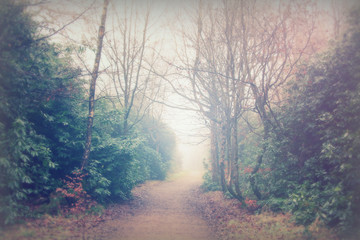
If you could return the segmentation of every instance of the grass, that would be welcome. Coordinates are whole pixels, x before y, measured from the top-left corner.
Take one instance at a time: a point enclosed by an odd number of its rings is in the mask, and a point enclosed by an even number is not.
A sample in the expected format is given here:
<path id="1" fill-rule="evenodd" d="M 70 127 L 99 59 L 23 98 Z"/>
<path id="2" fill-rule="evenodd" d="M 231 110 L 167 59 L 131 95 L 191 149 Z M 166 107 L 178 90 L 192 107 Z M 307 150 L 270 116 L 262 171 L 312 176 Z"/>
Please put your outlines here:
<path id="1" fill-rule="evenodd" d="M 306 228 L 300 225 L 296 225 L 292 218 L 291 214 L 274 213 L 270 211 L 264 211 L 259 214 L 252 214 L 241 206 L 237 200 L 233 199 L 229 199 L 220 191 L 206 192 L 199 190 L 194 192 L 191 199 L 192 204 L 202 215 L 212 227 L 219 240 L 233 240 L 237 239 L 246 240 L 302 240 L 339 240 L 336 234 L 322 224 L 320 220 L 317 220 L 311 225 Z"/>
<path id="2" fill-rule="evenodd" d="M 0 230 L 0 239 L 19 240 L 36 240 L 40 239 L 45 240 L 55 239 L 60 240 L 77 239 L 81 239 L 84 233 L 87 235 L 93 235 L 93 232 L 88 232 L 89 229 L 82 229 L 79 225 L 74 218 L 67 217 L 61 216 L 51 216 L 46 214 L 38 219 L 27 219 L 25 223 L 21 224 L 17 224 L 5 227 Z M 87 222 L 91 223 L 92 218 L 88 216 Z"/>
<path id="3" fill-rule="evenodd" d="M 229 234 L 231 239 L 258 239 L 260 240 L 265 239 L 285 239 L 290 240 L 303 239 L 303 228 L 299 226 L 295 226 L 289 222 L 287 218 L 283 216 L 273 216 L 265 214 L 260 214 L 262 215 L 253 216 L 252 221 L 247 221 L 231 220 L 228 222 Z"/>
<path id="4" fill-rule="evenodd" d="M 304 239 L 333 240 L 337 240 L 336 236 L 330 230 L 326 228 L 318 221 L 315 222 L 307 228 L 297 225 L 290 219 L 290 215 L 278 214 L 267 212 L 261 214 L 250 216 L 250 221 L 246 221 L 235 219 L 228 221 L 225 227 L 227 229 L 228 239 L 247 239 L 262 240 L 273 239 L 296 240 Z"/>
<path id="5" fill-rule="evenodd" d="M 51 228 L 45 227 L 47 228 L 42 228 L 30 226 L 22 225 L 16 225 L 9 228 L 7 228 L 0 231 L 0 239 L 19 240 L 23 240 L 41 239 L 45 240 L 49 239 L 59 239 L 57 240 L 64 239 L 68 239 L 72 236 L 71 235 L 68 231 L 64 231 L 64 229 L 60 226 Z"/>

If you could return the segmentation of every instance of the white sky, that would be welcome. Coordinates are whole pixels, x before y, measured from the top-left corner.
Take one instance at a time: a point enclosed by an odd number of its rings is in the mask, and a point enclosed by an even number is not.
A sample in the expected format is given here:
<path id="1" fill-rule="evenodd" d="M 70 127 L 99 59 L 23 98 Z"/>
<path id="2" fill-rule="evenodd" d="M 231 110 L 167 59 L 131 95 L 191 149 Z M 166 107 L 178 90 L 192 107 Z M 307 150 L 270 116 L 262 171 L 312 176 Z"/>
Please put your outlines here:
<path id="1" fill-rule="evenodd" d="M 92 6 L 93 8 L 86 12 L 82 18 L 69 25 L 66 29 L 67 34 L 69 38 L 79 43 L 85 39 L 94 40 L 90 44 L 95 49 L 95 43 L 98 26 L 102 9 L 103 0 L 50 0 L 41 11 L 36 15 L 39 21 L 47 22 L 51 22 L 52 26 L 62 26 L 72 20 L 74 16 L 78 15 L 86 9 Z M 150 6 L 150 35 L 155 41 L 161 39 L 161 50 L 170 58 L 175 55 L 175 31 L 180 30 L 182 26 L 189 24 L 190 20 L 189 15 L 196 7 L 198 3 L 194 0 L 133 0 L 133 2 L 141 11 L 145 11 L 148 6 Z M 162 115 L 163 120 L 169 127 L 173 129 L 177 137 L 177 146 L 179 154 L 181 155 L 184 169 L 201 169 L 203 159 L 207 157 L 208 142 L 204 142 L 204 134 L 206 131 L 203 124 L 203 120 L 194 112 L 164 107 L 164 111 Z M 112 26 L 112 19 L 108 16 L 115 4 L 120 14 L 121 12 L 121 6 L 125 3 L 130 6 L 131 1 L 117 0 L 112 0 L 109 6 L 106 31 L 110 31 Z M 172 95 L 167 99 L 169 105 L 180 105 L 182 100 L 178 96 Z M 86 56 L 87 66 L 91 71 L 94 60 L 94 54 L 91 53 Z M 64 42 L 63 34 L 58 34 L 51 38 L 58 42 Z M 98 78 L 97 93 L 101 91 L 103 87 L 100 80 Z M 103 60 L 100 70 L 106 66 Z M 43 20 L 41 16 L 48 16 Z M 51 12 L 46 14 L 45 11 Z M 105 59 L 103 54 L 102 60 Z M 95 22 L 89 25 L 93 21 Z"/>
<path id="2" fill-rule="evenodd" d="M 151 7 L 150 28 L 152 36 L 156 39 L 163 39 L 161 45 L 163 52 L 169 57 L 174 56 L 175 42 L 175 34 L 174 30 L 178 30 L 183 26 L 189 26 L 191 21 L 189 14 L 196 9 L 198 4 L 196 0 L 132 0 L 141 9 L 146 9 L 148 3 Z M 204 140 L 204 137 L 199 137 L 200 133 L 206 133 L 206 129 L 204 129 L 204 121 L 200 116 L 193 112 L 164 107 L 163 119 L 174 131 L 177 136 L 179 151 L 183 157 L 183 166 L 187 169 L 193 166 L 198 167 L 202 165 L 202 159 L 207 157 L 208 142 L 200 144 L 195 144 Z M 47 5 L 52 11 L 56 10 L 51 15 L 53 19 L 49 18 L 47 21 L 53 20 L 53 24 L 63 25 L 64 22 L 69 22 L 73 15 L 81 12 L 93 3 L 94 1 L 90 0 L 50 0 L 51 4 Z M 99 23 L 102 7 L 102 0 L 96 0 L 95 3 L 95 9 L 90 10 L 86 15 L 86 19 L 78 21 L 68 27 L 71 32 L 70 37 L 77 41 L 81 41 L 81 39 L 89 35 L 89 31 L 93 33 L 97 31 L 98 24 L 88 24 L 95 19 Z M 173 95 L 168 98 L 169 104 L 173 103 L 177 104 L 181 99 L 177 96 Z M 329 4 L 332 0 L 319 0 L 321 7 Z M 94 56 L 89 55 L 88 62 L 90 70 L 94 60 Z M 112 0 L 113 4 L 121 6 L 125 1 L 123 0 Z M 111 21 L 108 17 L 107 24 L 107 28 L 111 27 Z M 337 0 L 343 2 L 355 2 L 355 0 Z M 110 5 L 110 11 L 114 5 Z M 210 2 L 205 0 L 203 2 Z M 103 63 L 102 67 L 105 67 Z"/>

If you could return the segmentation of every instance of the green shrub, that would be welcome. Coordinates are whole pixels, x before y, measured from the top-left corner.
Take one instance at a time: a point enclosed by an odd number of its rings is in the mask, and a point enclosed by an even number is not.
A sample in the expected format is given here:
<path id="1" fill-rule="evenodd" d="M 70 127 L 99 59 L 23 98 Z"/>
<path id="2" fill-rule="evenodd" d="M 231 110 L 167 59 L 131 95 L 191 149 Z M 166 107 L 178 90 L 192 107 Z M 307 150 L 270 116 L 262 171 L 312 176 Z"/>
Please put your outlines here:
<path id="1" fill-rule="evenodd" d="M 289 87 L 289 99 L 277 115 L 281 128 L 273 128 L 269 143 L 265 163 L 271 167 L 269 186 L 270 198 L 283 198 L 289 200 L 289 207 L 299 224 L 309 225 L 318 217 L 330 227 L 335 227 L 343 232 L 343 236 L 359 233 L 360 221 L 358 217 L 360 213 L 360 152 L 359 148 L 360 136 L 360 44 L 358 40 L 360 36 L 359 9 L 352 12 L 351 26 L 345 38 L 332 50 L 326 53 L 315 62 L 304 66 L 300 69 L 296 79 Z"/>

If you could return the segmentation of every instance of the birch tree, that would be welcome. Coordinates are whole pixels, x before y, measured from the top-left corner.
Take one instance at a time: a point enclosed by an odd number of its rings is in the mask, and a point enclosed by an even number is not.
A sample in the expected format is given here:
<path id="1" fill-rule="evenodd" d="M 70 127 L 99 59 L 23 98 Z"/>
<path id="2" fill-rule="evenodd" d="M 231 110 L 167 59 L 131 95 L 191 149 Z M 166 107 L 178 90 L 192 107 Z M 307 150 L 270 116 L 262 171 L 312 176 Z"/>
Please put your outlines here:
<path id="1" fill-rule="evenodd" d="M 101 18 L 101 22 L 99 28 L 97 42 L 97 47 L 94 65 L 91 76 L 89 96 L 89 109 L 87 125 L 85 147 L 82 159 L 82 163 L 81 170 L 87 165 L 91 148 L 92 132 L 92 128 L 94 119 L 95 103 L 95 99 L 96 81 L 98 77 L 99 67 L 100 63 L 103 44 L 103 40 L 105 33 L 105 27 L 107 14 L 107 10 L 110 0 L 104 0 L 102 13 Z"/>

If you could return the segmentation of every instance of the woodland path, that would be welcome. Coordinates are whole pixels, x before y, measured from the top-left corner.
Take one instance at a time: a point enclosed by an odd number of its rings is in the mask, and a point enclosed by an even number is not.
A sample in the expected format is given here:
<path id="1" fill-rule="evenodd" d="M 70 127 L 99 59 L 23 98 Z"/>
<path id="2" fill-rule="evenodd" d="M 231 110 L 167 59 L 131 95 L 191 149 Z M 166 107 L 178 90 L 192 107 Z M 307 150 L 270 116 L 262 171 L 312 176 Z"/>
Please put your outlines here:
<path id="1" fill-rule="evenodd" d="M 128 214 L 112 221 L 112 226 L 117 229 L 107 239 L 116 240 L 199 240 L 215 240 L 214 235 L 207 224 L 190 204 L 189 199 L 192 190 L 199 187 L 202 181 L 200 173 L 186 173 L 173 180 L 161 182 L 148 182 L 135 191 L 135 196 L 141 194 L 141 204 Z"/>

